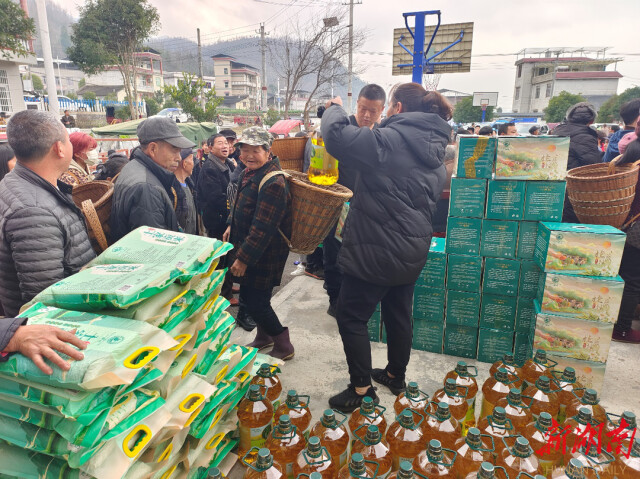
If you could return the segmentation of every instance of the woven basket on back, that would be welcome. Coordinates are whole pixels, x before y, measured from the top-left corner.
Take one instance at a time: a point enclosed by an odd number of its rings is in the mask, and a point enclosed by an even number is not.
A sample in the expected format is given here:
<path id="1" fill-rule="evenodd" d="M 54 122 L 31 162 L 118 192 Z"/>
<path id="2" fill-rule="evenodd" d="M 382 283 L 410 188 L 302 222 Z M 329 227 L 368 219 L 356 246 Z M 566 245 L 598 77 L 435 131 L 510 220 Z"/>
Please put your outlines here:
<path id="1" fill-rule="evenodd" d="M 89 226 L 89 235 L 95 250 L 99 253 L 105 250 L 108 246 L 106 236 L 109 232 L 109 221 L 114 187 L 112 181 L 93 181 L 82 185 L 74 186 L 72 194 L 74 203 L 82 210 Z"/>
<path id="2" fill-rule="evenodd" d="M 289 159 L 285 160 L 279 157 L 278 158 L 280 161 L 280 165 L 283 170 L 291 170 L 299 172 L 303 172 L 303 165 L 304 161 L 303 158 L 297 159 Z"/>
<path id="3" fill-rule="evenodd" d="M 620 228 L 627 217 L 634 199 L 639 169 L 638 164 L 616 165 L 621 158 L 621 154 L 611 162 L 583 166 L 570 170 L 567 174 L 567 193 L 578 219 L 583 223 L 590 224 L 605 224 Z"/>
<path id="4" fill-rule="evenodd" d="M 306 137 L 291 137 L 289 138 L 279 138 L 274 140 L 271 147 L 272 153 L 281 160 L 301 160 L 304 156 L 304 151 L 308 138 Z M 283 169 L 286 169 L 283 164 Z"/>

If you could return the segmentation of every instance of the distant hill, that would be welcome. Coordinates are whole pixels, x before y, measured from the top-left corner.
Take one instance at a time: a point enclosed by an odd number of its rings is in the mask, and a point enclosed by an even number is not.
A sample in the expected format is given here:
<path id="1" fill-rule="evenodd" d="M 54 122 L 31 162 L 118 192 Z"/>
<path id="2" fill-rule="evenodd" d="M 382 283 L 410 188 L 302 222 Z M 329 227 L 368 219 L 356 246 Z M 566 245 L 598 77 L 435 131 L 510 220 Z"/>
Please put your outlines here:
<path id="1" fill-rule="evenodd" d="M 71 26 L 74 22 L 73 16 L 57 4 L 51 1 L 46 1 L 46 8 L 48 20 L 50 38 L 53 58 L 67 59 L 66 49 L 71 46 L 71 41 L 70 37 L 71 31 Z M 38 18 L 35 0 L 28 0 L 27 3 L 30 17 L 34 18 L 37 33 Z M 43 56 L 40 39 L 37 34 L 33 44 L 38 58 Z"/>

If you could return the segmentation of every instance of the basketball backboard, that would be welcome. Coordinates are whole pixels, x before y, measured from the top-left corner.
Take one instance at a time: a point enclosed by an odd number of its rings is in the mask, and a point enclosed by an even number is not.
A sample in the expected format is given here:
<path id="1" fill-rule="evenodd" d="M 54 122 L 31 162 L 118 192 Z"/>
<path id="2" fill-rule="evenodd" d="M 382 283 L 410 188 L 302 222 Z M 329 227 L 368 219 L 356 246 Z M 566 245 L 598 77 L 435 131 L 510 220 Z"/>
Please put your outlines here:
<path id="1" fill-rule="evenodd" d="M 473 106 L 497 107 L 498 99 L 498 92 L 473 92 Z"/>
<path id="2" fill-rule="evenodd" d="M 426 58 L 448 47 L 459 39 L 461 31 L 465 32 L 461 41 L 433 59 L 432 62 L 459 61 L 461 65 L 434 65 L 432 72 L 425 67 L 424 73 L 449 73 L 470 72 L 473 29 L 474 22 L 446 24 L 440 25 Z M 403 67 L 398 67 L 399 64 L 411 64 L 413 60 L 412 56 L 399 45 L 400 37 L 403 45 L 412 52 L 414 43 L 413 37 L 407 28 L 394 28 L 393 41 L 392 75 L 396 76 L 413 74 L 411 66 Z M 435 25 L 425 25 L 425 48 L 427 47 L 435 29 Z"/>

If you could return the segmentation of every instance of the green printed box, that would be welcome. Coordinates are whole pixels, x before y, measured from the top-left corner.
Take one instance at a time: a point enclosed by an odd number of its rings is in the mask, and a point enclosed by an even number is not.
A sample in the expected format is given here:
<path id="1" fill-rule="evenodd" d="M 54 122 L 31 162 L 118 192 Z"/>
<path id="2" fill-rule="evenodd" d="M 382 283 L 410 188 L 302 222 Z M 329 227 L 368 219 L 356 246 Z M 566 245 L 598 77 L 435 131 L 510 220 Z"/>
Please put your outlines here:
<path id="1" fill-rule="evenodd" d="M 514 328 L 516 332 L 524 333 L 532 335 L 535 329 L 536 317 L 536 311 L 533 298 L 523 297 L 518 297 L 517 302 L 515 322 L 515 326 Z"/>
<path id="2" fill-rule="evenodd" d="M 446 264 L 447 260 L 445 250 L 445 238 L 437 238 L 433 237 L 431 242 L 427 258 L 427 261 L 416 283 L 418 285 L 424 285 L 439 288 L 444 288 L 446 273 Z"/>
<path id="3" fill-rule="evenodd" d="M 457 138 L 457 154 L 455 170 L 456 176 L 460 178 L 491 178 L 495 162 L 497 142 L 495 138 L 474 136 L 475 135 L 459 135 Z"/>
<path id="4" fill-rule="evenodd" d="M 566 184 L 564 181 L 549 182 L 545 181 L 538 181 L 534 182 L 526 182 L 526 192 L 524 204 L 524 220 L 531 221 L 561 221 L 563 212 Z"/>
<path id="5" fill-rule="evenodd" d="M 502 359 L 505 354 L 511 354 L 513 351 L 513 344 L 514 336 L 512 331 L 506 331 L 480 328 L 478 336 L 478 350 L 477 359 L 482 362 L 492 363 Z"/>
<path id="6" fill-rule="evenodd" d="M 510 296 L 516 296 L 518 291 L 518 284 L 521 266 L 519 261 L 499 258 L 486 257 L 485 264 L 482 291 L 483 294 L 490 294 Z"/>
<path id="7" fill-rule="evenodd" d="M 504 220 L 521 220 L 523 217 L 523 210 L 525 195 L 525 182 L 519 181 L 501 181 L 489 180 L 488 184 L 487 193 L 486 213 L 485 218 L 489 219 Z"/>
<path id="8" fill-rule="evenodd" d="M 518 222 L 514 221 L 482 220 L 482 229 L 480 255 L 484 256 L 515 259 L 515 255 L 518 232 Z"/>
<path id="9" fill-rule="evenodd" d="M 450 254 L 457 254 L 478 255 L 480 250 L 480 244 L 483 220 L 478 218 L 465 218 L 449 217 L 447 225 L 446 246 L 446 252 Z"/>
<path id="10" fill-rule="evenodd" d="M 380 342 L 385 344 L 387 343 L 387 339 L 386 328 L 384 322 L 385 321 L 381 321 L 380 330 Z"/>
<path id="11" fill-rule="evenodd" d="M 532 261 L 521 261 L 521 265 L 518 292 L 518 296 L 523 297 L 535 298 L 538 294 L 539 283 L 542 272 L 536 263 Z"/>
<path id="12" fill-rule="evenodd" d="M 483 179 L 463 178 L 452 178 L 451 181 L 450 193 L 449 216 L 458 217 L 467 217 L 482 218 L 484 214 L 487 189 L 487 180 Z"/>
<path id="13" fill-rule="evenodd" d="M 444 322 L 444 316 L 446 296 L 444 289 L 435 289 L 431 287 L 422 285 L 416 285 L 414 289 L 413 308 L 413 317 L 417 320 L 424 320 L 440 322 Z"/>
<path id="14" fill-rule="evenodd" d="M 613 323 L 617 322 L 624 286 L 624 282 L 620 276 L 614 277 L 593 277 L 554 273 L 543 273 L 539 283 L 537 300 L 542 312 L 559 316 L 569 317 L 586 320 Z"/>
<path id="15" fill-rule="evenodd" d="M 369 319 L 367 327 L 368 327 L 368 332 L 369 340 L 373 342 L 379 342 L 380 340 L 381 317 L 381 313 L 379 311 L 375 311 L 370 319 Z"/>
<path id="16" fill-rule="evenodd" d="M 520 259 L 533 259 L 538 232 L 538 222 L 533 222 L 523 221 L 519 222 L 518 239 L 516 253 L 516 257 Z"/>
<path id="17" fill-rule="evenodd" d="M 479 293 L 481 289 L 481 283 L 483 264 L 482 257 L 478 256 L 460 255 L 448 255 L 447 266 L 447 281 L 446 286 L 448 290 L 463 291 Z"/>
<path id="18" fill-rule="evenodd" d="M 467 326 L 477 327 L 479 318 L 481 301 L 481 295 L 478 293 L 455 291 L 447 290 L 446 313 L 446 323 Z"/>
<path id="19" fill-rule="evenodd" d="M 514 349 L 513 353 L 516 364 L 521 366 L 527 361 L 533 357 L 533 334 L 531 333 L 516 332 L 514 339 Z"/>
<path id="20" fill-rule="evenodd" d="M 475 358 L 477 353 L 478 328 L 451 324 L 446 324 L 445 327 L 444 353 L 450 355 L 468 358 Z"/>
<path id="21" fill-rule="evenodd" d="M 528 180 L 564 180 L 566 176 L 570 139 L 566 137 L 555 137 L 549 136 L 539 137 L 535 136 L 527 137 L 502 137 L 498 138 L 495 179 Z"/>
<path id="22" fill-rule="evenodd" d="M 515 318 L 516 314 L 517 298 L 513 296 L 506 296 L 483 294 L 482 301 L 479 324 L 481 328 L 513 331 Z"/>
<path id="23" fill-rule="evenodd" d="M 412 348 L 417 350 L 433 352 L 441 354 L 443 349 L 444 323 L 439 323 L 427 321 L 419 321 L 414 323 L 413 330 Z"/>
<path id="24" fill-rule="evenodd" d="M 592 225 L 557 223 L 541 222 L 539 226 L 534 259 L 545 272 L 560 272 L 586 276 L 616 277 L 618 274 L 626 237 L 625 233 L 611 226 L 605 225 Z"/>

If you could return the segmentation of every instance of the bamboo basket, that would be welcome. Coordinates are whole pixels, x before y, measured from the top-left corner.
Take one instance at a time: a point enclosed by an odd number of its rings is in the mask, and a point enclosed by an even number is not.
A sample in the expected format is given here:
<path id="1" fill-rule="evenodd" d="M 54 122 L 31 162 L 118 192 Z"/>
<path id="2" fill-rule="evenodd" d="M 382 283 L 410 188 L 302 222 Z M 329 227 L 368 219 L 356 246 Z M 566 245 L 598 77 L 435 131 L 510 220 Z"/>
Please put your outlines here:
<path id="1" fill-rule="evenodd" d="M 93 181 L 88 183 L 74 187 L 72 193 L 73 201 L 82 211 L 87 221 L 89 234 L 90 239 L 95 250 L 99 253 L 105 250 L 108 246 L 106 238 L 109 233 L 109 223 L 114 187 L 112 181 Z"/>
<path id="2" fill-rule="evenodd" d="M 282 158 L 278 157 L 280 161 L 280 165 L 283 170 L 292 170 L 298 172 L 303 172 L 303 165 L 304 161 L 303 158 L 297 159 L 293 159 L 283 160 Z"/>
<path id="3" fill-rule="evenodd" d="M 271 148 L 273 155 L 277 156 L 281 162 L 283 169 L 285 169 L 284 165 L 282 165 L 282 160 L 302 160 L 304 156 L 304 151 L 308 138 L 306 137 L 291 137 L 289 138 L 278 138 L 273 141 Z"/>

